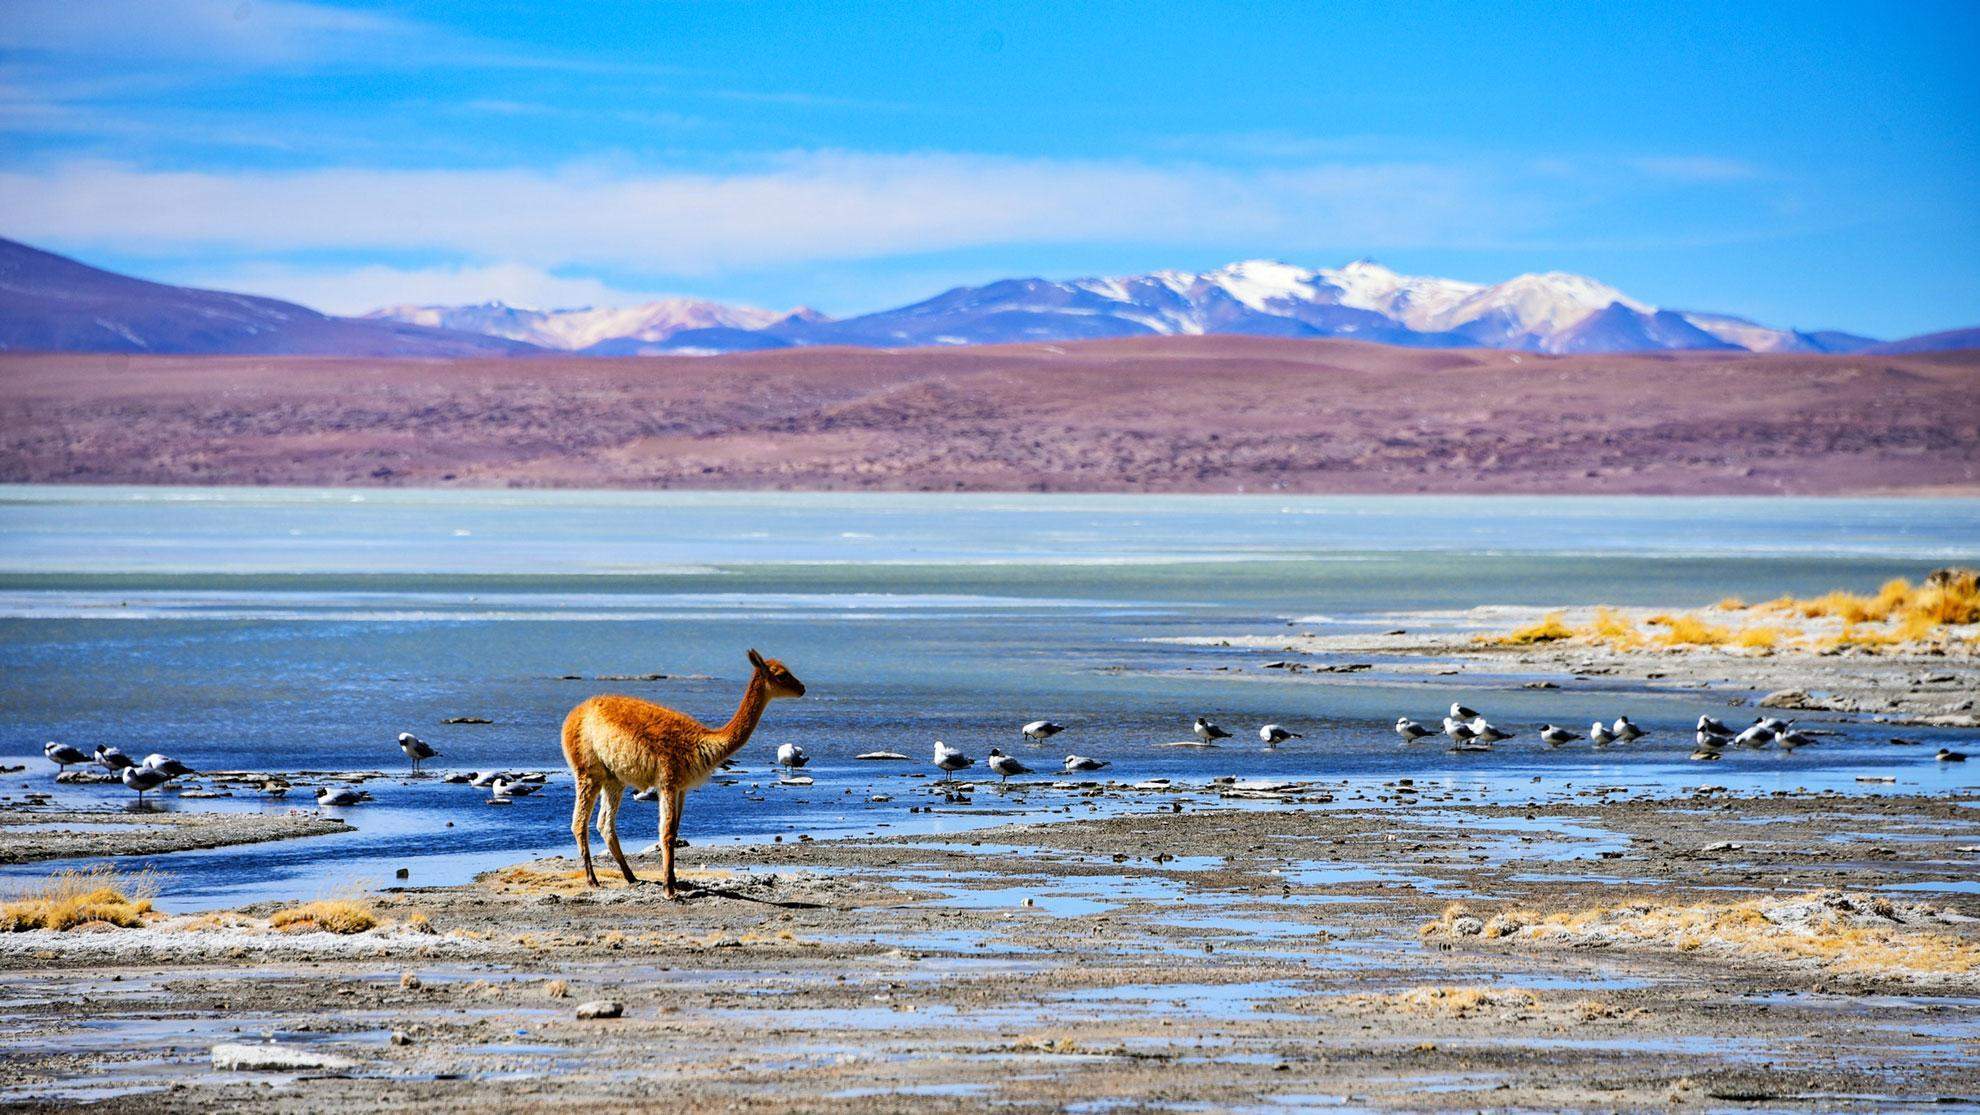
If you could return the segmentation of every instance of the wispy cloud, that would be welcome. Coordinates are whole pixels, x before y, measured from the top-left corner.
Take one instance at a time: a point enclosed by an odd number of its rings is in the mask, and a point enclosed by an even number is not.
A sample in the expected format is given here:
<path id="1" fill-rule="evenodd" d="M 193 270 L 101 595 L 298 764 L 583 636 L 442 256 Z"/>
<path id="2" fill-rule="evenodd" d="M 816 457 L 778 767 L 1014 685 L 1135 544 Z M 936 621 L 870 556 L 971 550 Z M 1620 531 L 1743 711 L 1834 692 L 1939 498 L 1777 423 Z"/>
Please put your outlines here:
<path id="1" fill-rule="evenodd" d="M 0 173 L 0 206 L 14 235 L 65 245 L 97 245 L 138 253 L 217 249 L 264 254 L 321 249 L 442 252 L 470 259 L 512 259 L 532 266 L 605 265 L 676 274 L 700 274 L 760 264 L 873 258 L 987 246 L 1096 243 L 1259 244 L 1277 250 L 1346 246 L 1368 249 L 1499 242 L 1549 230 L 1556 204 L 1474 168 L 1414 163 L 1318 164 L 1248 173 L 1195 164 L 1009 158 L 932 153 L 908 155 L 808 152 L 774 156 L 732 173 L 641 173 L 571 166 L 557 171 L 340 169 L 198 173 L 85 162 Z"/>
<path id="2" fill-rule="evenodd" d="M 665 292 L 623 289 L 587 276 L 565 276 L 519 263 L 403 268 L 372 264 L 353 268 L 265 263 L 255 263 L 227 268 L 191 268 L 158 277 L 190 286 L 272 296 L 292 300 L 330 313 L 357 314 L 391 304 L 463 304 L 497 300 L 513 305 L 546 308 L 630 305 L 667 296 Z"/>
<path id="3" fill-rule="evenodd" d="M 1627 160 L 1626 165 L 1645 174 L 1678 182 L 1691 183 L 1710 183 L 1744 181 L 1760 178 L 1762 172 L 1758 166 L 1743 160 L 1715 156 L 1681 155 L 1645 157 Z"/>

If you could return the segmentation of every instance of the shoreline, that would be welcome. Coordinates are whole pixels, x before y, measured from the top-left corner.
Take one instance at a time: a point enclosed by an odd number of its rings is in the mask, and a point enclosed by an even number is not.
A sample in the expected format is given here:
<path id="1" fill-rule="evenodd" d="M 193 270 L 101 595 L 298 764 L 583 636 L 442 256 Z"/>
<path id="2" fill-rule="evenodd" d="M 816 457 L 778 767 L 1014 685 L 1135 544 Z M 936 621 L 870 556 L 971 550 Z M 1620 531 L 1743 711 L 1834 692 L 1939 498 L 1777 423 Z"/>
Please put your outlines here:
<path id="1" fill-rule="evenodd" d="M 1655 800 L 1458 804 L 1399 784 L 1361 804 L 1231 811 L 1207 806 L 922 836 L 682 849 L 689 902 L 667 904 L 653 885 L 586 890 L 566 857 L 514 865 L 464 886 L 390 891 L 374 903 L 381 927 L 354 935 L 253 930 L 273 904 L 245 908 L 213 923 L 90 932 L 9 934 L 16 1054 L 0 1063 L 0 1102 L 34 1107 L 100 1097 L 103 1110 L 349 1110 L 396 1104 L 505 1109 L 638 1098 L 879 1111 L 1010 1104 L 1021 1110 L 1110 1101 L 1134 1108 L 1187 1099 L 1223 1107 L 1303 1095 L 1374 1108 L 1445 1106 L 1637 1107 L 1770 1100 L 1862 1109 L 1942 1097 L 1980 1103 L 1979 1033 L 1962 1006 L 1980 995 L 1980 895 L 1969 885 L 1980 856 L 1980 795 L 1691 794 Z M 212 1070 L 210 1048 L 267 1034 L 301 1065 L 281 1072 Z M 1712 917 L 1661 936 L 1643 927 L 1699 909 Z M 580 1020 L 580 1004 L 615 1001 L 622 1018 Z"/>

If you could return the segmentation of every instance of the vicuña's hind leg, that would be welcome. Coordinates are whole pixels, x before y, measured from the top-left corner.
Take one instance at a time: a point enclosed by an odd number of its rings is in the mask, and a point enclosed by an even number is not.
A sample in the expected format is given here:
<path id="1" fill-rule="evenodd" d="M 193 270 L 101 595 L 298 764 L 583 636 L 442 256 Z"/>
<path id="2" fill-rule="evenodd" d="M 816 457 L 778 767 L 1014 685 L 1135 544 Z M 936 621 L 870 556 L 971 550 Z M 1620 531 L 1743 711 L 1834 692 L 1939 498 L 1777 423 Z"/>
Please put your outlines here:
<path id="1" fill-rule="evenodd" d="M 668 898 L 676 898 L 675 863 L 675 845 L 677 841 L 684 801 L 685 791 L 676 790 L 662 794 L 660 839 L 663 850 L 663 869 L 665 893 Z"/>
<path id="2" fill-rule="evenodd" d="M 639 881 L 627 862 L 620 845 L 616 830 L 616 816 L 622 799 L 623 785 L 615 781 L 605 786 L 601 798 L 599 817 L 599 828 L 606 841 L 610 853 L 619 866 L 627 883 L 636 885 Z"/>
<path id="3" fill-rule="evenodd" d="M 601 784 L 596 781 L 580 778 L 577 782 L 572 828 L 573 834 L 578 846 L 588 885 L 595 887 L 599 885 L 592 861 L 588 829 L 589 813 L 601 790 Z"/>

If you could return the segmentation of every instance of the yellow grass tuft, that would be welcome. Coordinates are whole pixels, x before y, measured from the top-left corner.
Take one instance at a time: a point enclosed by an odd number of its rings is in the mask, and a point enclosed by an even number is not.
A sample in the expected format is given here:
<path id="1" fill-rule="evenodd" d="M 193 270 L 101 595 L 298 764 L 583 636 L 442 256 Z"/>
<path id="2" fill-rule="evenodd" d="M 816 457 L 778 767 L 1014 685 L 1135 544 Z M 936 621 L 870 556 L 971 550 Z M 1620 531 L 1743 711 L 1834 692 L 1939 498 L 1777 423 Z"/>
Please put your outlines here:
<path id="1" fill-rule="evenodd" d="M 1557 611 L 1546 614 L 1539 622 L 1515 630 L 1505 635 L 1493 638 L 1480 637 L 1484 641 L 1503 646 L 1523 646 L 1569 639 L 1575 635 L 1575 631 L 1564 623 L 1564 612 Z"/>
<path id="2" fill-rule="evenodd" d="M 1644 635 L 1628 617 L 1612 608 L 1598 607 L 1588 632 L 1597 641 L 1619 649 L 1632 649 L 1642 646 L 1646 640 Z"/>
<path id="3" fill-rule="evenodd" d="M 269 918 L 269 927 L 286 932 L 303 932 L 318 931 L 339 934 L 356 934 L 375 928 L 381 923 L 370 902 L 356 899 L 324 899 L 273 912 Z"/>
<path id="4" fill-rule="evenodd" d="M 1732 638 L 1732 645 L 1746 649 L 1763 650 L 1773 650 L 1786 635 L 1779 626 L 1765 625 L 1757 625 L 1742 629 Z"/>
<path id="5" fill-rule="evenodd" d="M 1733 632 L 1726 627 L 1707 623 L 1689 614 L 1666 618 L 1667 631 L 1656 640 L 1665 646 L 1699 645 L 1704 646 L 1725 644 L 1733 638 Z"/>
<path id="6" fill-rule="evenodd" d="M 1742 611 L 1747 609 L 1748 605 L 1741 598 L 1734 596 L 1728 596 L 1720 600 L 1713 605 L 1714 609 L 1720 611 Z"/>
<path id="7" fill-rule="evenodd" d="M 151 899 L 159 889 L 156 875 L 148 870 L 124 876 L 108 865 L 85 870 L 67 869 L 52 874 L 0 906 L 0 931 L 54 930 L 65 931 L 87 925 L 104 925 L 125 928 L 139 927 L 152 908 Z"/>
<path id="8" fill-rule="evenodd" d="M 1365 994 L 1344 996 L 1343 1001 L 1359 1007 L 1466 1018 L 1490 1009 L 1515 1009 L 1532 1008 L 1538 1004 L 1538 998 L 1532 991 L 1481 986 L 1425 986 L 1387 994 Z"/>

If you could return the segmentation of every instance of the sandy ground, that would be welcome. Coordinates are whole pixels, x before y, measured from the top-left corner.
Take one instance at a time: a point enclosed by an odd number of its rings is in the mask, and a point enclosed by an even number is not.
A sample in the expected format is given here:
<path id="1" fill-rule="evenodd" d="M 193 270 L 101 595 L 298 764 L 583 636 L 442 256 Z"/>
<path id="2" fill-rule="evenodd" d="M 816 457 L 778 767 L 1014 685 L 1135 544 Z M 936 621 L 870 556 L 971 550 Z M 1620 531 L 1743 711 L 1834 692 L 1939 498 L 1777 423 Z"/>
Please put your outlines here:
<path id="1" fill-rule="evenodd" d="M 1980 353 L 1836 356 L 1687 354 L 1553 356 L 1474 350 L 1417 350 L 1347 342 L 1222 336 L 888 351 L 825 348 L 710 358 L 352 359 L 233 357 L 0 356 L 0 482 L 704 488 L 732 489 L 1571 493 L 1973 493 L 1980 490 Z"/>
<path id="2" fill-rule="evenodd" d="M 1100 1110 L 1364 1108 L 1724 1109 L 1750 1105 L 1872 1110 L 1941 1100 L 1980 1105 L 1979 811 L 1972 799 L 1782 795 L 1737 800 L 1709 790 L 1670 800 L 1616 800 L 1597 787 L 1527 805 L 1477 805 L 1458 792 L 1402 785 L 1330 803 L 1325 787 L 1282 787 L 1270 809 L 1231 810 L 1202 797 L 1145 788 L 1151 813 L 926 837 L 682 850 L 691 896 L 668 904 L 652 885 L 585 890 L 568 859 L 518 866 L 462 887 L 389 893 L 378 904 L 386 926 L 353 936 L 265 931 L 266 907 L 124 931 L 13 934 L 2 940 L 7 1026 L 0 1099 L 18 1109 L 66 1109 L 88 1100 L 109 1111 L 601 1108 L 662 1101 L 692 1110 Z M 216 1071 L 212 1048 L 270 1038 L 314 1068 Z M 1556 931 L 1531 922 L 1633 901 L 1642 905 Z M 1652 911 L 1695 904 L 1715 913 L 1652 932 Z M 1039 784 L 1012 793 L 1080 795 L 1119 789 Z M 621 1018 L 579 1019 L 581 1003 L 616 1002 Z"/>

